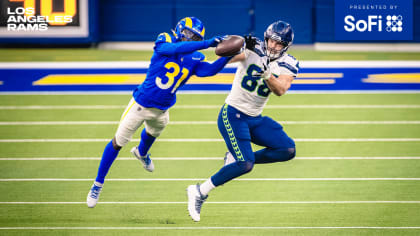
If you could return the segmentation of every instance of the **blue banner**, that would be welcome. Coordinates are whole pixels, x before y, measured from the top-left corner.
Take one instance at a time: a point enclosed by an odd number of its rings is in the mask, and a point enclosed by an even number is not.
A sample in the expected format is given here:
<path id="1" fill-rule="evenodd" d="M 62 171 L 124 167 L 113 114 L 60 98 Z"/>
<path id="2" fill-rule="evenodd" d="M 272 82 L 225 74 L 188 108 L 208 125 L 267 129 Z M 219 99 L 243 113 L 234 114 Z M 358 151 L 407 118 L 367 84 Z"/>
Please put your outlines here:
<path id="1" fill-rule="evenodd" d="M 413 40 L 413 0 L 368 0 L 335 0 L 335 39 L 338 40 L 352 41 L 377 40 Z"/>

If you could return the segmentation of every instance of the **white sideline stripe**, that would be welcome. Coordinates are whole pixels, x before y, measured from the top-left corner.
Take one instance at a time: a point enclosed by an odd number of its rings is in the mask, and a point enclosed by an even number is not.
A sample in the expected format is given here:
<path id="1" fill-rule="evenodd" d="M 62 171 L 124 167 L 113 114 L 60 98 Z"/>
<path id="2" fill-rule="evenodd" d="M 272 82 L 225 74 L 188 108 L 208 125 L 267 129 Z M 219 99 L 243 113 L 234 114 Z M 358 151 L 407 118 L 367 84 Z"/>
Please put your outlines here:
<path id="1" fill-rule="evenodd" d="M 296 138 L 295 141 L 300 142 L 419 142 L 420 138 L 336 138 L 338 139 L 332 138 Z M 0 143 L 18 143 L 49 142 L 107 142 L 111 139 L 0 139 Z M 162 138 L 157 140 L 157 142 L 224 142 L 224 139 L 187 139 L 189 138 L 183 139 L 166 139 Z M 131 142 L 139 142 L 141 139 L 132 139 Z"/>
<path id="2" fill-rule="evenodd" d="M 420 90 L 401 90 L 395 89 L 397 90 L 290 90 L 286 92 L 289 94 L 298 94 L 296 95 L 303 94 L 354 94 L 416 94 L 420 93 Z M 0 94 L 1 96 L 1 91 Z M 5 93 L 7 92 L 2 92 Z"/>
<path id="3" fill-rule="evenodd" d="M 240 178 L 239 179 L 235 179 L 232 181 L 420 181 L 420 178 Z M 7 179 L 0 179 L 0 182 L 57 182 L 78 182 L 93 181 L 93 178 L 77 179 L 55 178 L 14 178 Z M 136 181 L 142 181 L 140 182 L 149 181 L 201 181 L 208 180 L 205 178 L 157 178 L 153 179 L 147 178 L 139 178 L 135 179 L 132 178 L 128 179 L 107 179 L 107 181 L 129 182 Z"/>
<path id="4" fill-rule="evenodd" d="M 420 157 L 295 157 L 294 160 L 420 160 Z M 19 158 L 0 157 L 0 161 L 66 161 L 71 160 L 69 161 L 80 160 L 101 160 L 101 157 L 28 157 L 30 158 L 23 157 Z M 210 160 L 219 161 L 223 160 L 223 157 L 153 157 L 152 160 L 167 161 L 195 161 Z M 135 157 L 119 157 L 115 160 L 128 161 L 138 161 Z"/>
<path id="5" fill-rule="evenodd" d="M 206 202 L 206 204 L 420 204 L 420 201 L 246 201 L 224 202 L 213 202 L 209 201 L 211 202 Z M 0 202 L 0 205 L 71 205 L 76 204 L 74 205 L 81 204 L 85 206 L 86 202 Z M 119 205 L 132 204 L 186 204 L 189 202 L 152 202 L 148 201 L 144 202 L 102 202 L 101 200 L 100 204 L 115 204 Z"/>
<path id="6" fill-rule="evenodd" d="M 393 229 L 397 230 L 404 229 L 420 229 L 420 226 L 397 227 L 369 226 L 349 226 L 345 227 L 337 226 L 326 226 L 322 227 L 310 226 L 278 226 L 280 227 L 272 226 L 260 226 L 251 227 L 243 226 L 212 227 L 208 227 L 202 226 L 204 227 L 0 227 L 0 230 L 241 230 L 246 229 L 250 230 L 261 229 L 265 230 L 270 229 L 274 230 L 293 229 Z"/>
<path id="7" fill-rule="evenodd" d="M 96 62 L 89 61 L 85 62 L 4 62 L 0 63 L 0 69 L 22 69 L 45 68 L 63 69 L 74 68 L 86 68 L 90 69 L 101 68 L 148 68 L 150 64 L 150 61 L 118 61 Z M 395 61 L 387 60 L 374 60 L 364 61 L 346 60 L 334 61 L 330 60 L 326 61 L 318 60 L 316 61 L 309 60 L 305 61 L 300 61 L 300 67 L 303 68 L 391 68 L 409 68 L 413 67 L 416 68 L 420 67 L 420 62 L 412 60 L 399 60 Z M 236 68 L 239 63 L 233 63 L 226 66 L 228 68 Z"/>
<path id="8" fill-rule="evenodd" d="M 0 126 L 25 125 L 112 125 L 119 124 L 119 121 L 10 121 L 8 122 L 0 122 Z M 278 121 L 279 123 L 284 124 L 290 125 L 313 124 L 347 124 L 351 125 L 368 124 L 392 125 L 397 124 L 420 124 L 420 121 L 416 120 L 417 121 Z M 168 125 L 212 125 L 217 124 L 217 121 L 170 121 Z"/>
<path id="9" fill-rule="evenodd" d="M 362 109 L 368 109 L 377 108 L 381 109 L 396 108 L 412 108 L 416 109 L 420 108 L 420 105 L 407 104 L 391 105 L 360 105 L 344 104 L 342 105 L 267 105 L 263 108 L 268 109 L 301 109 L 305 108 L 310 109 L 345 109 L 349 108 Z M 122 109 L 126 108 L 126 105 L 36 105 L 32 106 L 0 106 L 0 110 L 42 110 L 65 109 Z M 170 109 L 220 109 L 222 105 L 221 104 L 217 105 L 176 105 Z"/>

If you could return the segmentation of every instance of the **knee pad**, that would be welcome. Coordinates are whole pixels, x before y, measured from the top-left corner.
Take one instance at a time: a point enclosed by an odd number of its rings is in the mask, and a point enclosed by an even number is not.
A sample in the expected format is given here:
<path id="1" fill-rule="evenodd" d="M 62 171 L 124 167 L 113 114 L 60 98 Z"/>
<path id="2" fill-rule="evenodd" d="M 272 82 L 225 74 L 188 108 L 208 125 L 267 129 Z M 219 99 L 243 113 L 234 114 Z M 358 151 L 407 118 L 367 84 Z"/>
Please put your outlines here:
<path id="1" fill-rule="evenodd" d="M 237 164 L 240 168 L 242 173 L 244 174 L 249 172 L 253 169 L 254 163 L 255 162 L 246 161 L 242 162 L 244 161 L 240 161 L 238 162 L 237 163 Z"/>
<path id="2" fill-rule="evenodd" d="M 123 147 L 119 145 L 118 146 L 116 139 L 116 138 L 115 136 L 112 140 L 112 145 L 114 149 L 118 151 L 119 150 Z"/>
<path id="3" fill-rule="evenodd" d="M 122 134 L 121 135 L 118 131 L 115 135 L 113 141 L 114 139 L 113 145 L 114 143 L 118 146 L 122 147 L 129 143 L 131 139 L 131 137 L 127 137 Z"/>

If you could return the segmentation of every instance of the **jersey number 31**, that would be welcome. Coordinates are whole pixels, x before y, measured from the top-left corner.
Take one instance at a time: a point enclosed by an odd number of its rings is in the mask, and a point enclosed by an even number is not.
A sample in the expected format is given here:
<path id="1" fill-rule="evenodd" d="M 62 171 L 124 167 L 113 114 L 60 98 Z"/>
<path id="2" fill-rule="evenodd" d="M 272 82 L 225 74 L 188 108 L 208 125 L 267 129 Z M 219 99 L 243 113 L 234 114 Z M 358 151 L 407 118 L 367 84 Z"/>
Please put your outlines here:
<path id="1" fill-rule="evenodd" d="M 166 83 L 163 83 L 161 78 L 157 76 L 155 81 L 157 86 L 160 88 L 165 90 L 171 88 L 175 81 L 175 78 L 179 75 L 180 71 L 180 69 L 179 65 L 174 62 L 167 62 L 164 67 L 168 69 L 168 72 L 164 75 L 168 78 L 167 79 Z M 171 92 L 172 93 L 174 93 L 181 84 L 187 77 L 189 73 L 189 70 L 185 68 L 182 68 L 182 75 L 181 77 L 173 88 Z"/>

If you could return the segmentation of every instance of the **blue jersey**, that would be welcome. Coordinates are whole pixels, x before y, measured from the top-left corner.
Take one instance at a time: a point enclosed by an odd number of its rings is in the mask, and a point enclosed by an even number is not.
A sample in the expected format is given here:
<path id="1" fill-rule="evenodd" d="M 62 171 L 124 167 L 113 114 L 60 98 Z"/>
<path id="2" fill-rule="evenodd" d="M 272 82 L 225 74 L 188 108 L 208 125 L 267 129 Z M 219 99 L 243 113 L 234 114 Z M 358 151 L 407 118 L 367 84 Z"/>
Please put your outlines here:
<path id="1" fill-rule="evenodd" d="M 184 85 L 193 74 L 200 76 L 207 76 L 215 74 L 222 69 L 229 59 L 225 59 L 215 65 L 205 62 L 205 57 L 202 53 L 195 51 L 209 47 L 208 40 L 195 42 L 194 41 L 182 42 L 177 42 L 173 35 L 166 33 L 161 33 L 155 42 L 154 53 L 152 57 L 145 81 L 134 90 L 133 96 L 137 103 L 145 107 L 151 107 L 166 110 L 175 104 L 176 100 L 176 93 L 179 88 Z"/>

